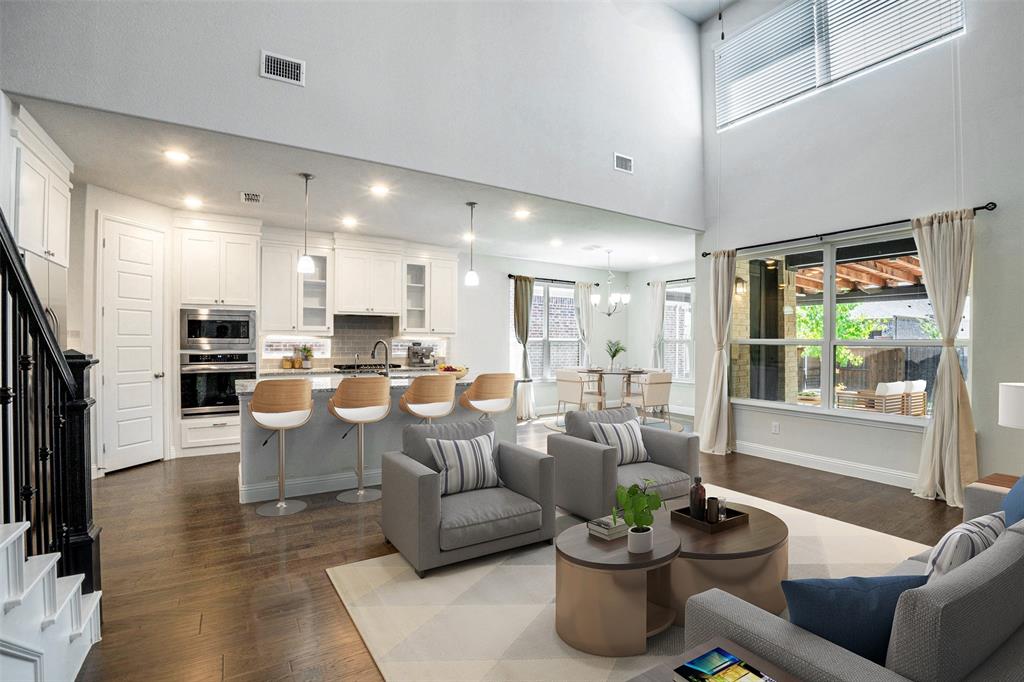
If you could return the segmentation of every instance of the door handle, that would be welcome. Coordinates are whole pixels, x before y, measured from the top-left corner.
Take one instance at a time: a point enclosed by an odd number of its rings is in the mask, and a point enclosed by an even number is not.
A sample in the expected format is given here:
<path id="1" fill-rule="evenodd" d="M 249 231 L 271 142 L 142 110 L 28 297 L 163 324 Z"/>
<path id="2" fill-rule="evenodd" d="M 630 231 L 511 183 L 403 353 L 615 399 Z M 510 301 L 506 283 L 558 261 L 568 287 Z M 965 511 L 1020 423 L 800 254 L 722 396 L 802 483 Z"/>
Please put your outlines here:
<path id="1" fill-rule="evenodd" d="M 164 378 L 165 374 L 165 373 L 161 371 L 162 372 L 157 372 L 153 375 L 155 379 L 159 379 Z"/>

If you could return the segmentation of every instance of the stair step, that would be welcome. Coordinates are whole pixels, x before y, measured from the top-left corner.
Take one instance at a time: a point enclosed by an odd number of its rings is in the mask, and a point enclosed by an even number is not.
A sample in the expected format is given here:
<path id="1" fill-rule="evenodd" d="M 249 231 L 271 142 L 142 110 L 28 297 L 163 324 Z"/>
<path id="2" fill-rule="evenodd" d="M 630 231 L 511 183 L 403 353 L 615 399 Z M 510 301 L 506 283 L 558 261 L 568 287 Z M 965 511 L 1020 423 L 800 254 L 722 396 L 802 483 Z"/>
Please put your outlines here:
<path id="1" fill-rule="evenodd" d="M 53 569 L 60 557 L 60 553 L 52 553 L 29 557 L 24 563 L 23 582 L 20 594 L 10 594 L 2 607 L 5 613 L 20 605 L 24 599 L 49 571 Z"/>
<path id="2" fill-rule="evenodd" d="M 82 596 L 82 600 L 80 621 L 76 629 L 71 632 L 69 639 L 72 642 L 81 637 L 87 628 L 90 627 L 91 619 L 99 606 L 102 593 L 101 591 L 96 591 Z"/>
<path id="3" fill-rule="evenodd" d="M 0 525 L 0 552 L 30 528 L 30 523 L 26 521 L 21 522 L 5 524 Z"/>
<path id="4" fill-rule="evenodd" d="M 84 579 L 84 574 L 76 574 L 71 576 L 59 577 L 56 584 L 56 600 L 53 613 L 42 620 L 41 629 L 44 630 L 56 622 L 78 588 L 82 583 Z"/>

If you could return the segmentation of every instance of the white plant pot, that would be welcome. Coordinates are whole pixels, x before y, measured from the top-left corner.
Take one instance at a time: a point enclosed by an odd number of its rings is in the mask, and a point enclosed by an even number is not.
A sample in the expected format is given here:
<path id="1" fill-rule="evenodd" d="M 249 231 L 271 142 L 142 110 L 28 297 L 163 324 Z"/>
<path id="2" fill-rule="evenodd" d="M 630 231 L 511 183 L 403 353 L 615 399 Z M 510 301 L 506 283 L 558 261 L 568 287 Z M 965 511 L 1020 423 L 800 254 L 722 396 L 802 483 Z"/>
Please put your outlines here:
<path id="1" fill-rule="evenodd" d="M 311 361 L 305 359 L 302 363 L 302 368 L 305 369 L 311 369 L 312 365 Z"/>
<path id="2" fill-rule="evenodd" d="M 628 538 L 627 542 L 628 552 L 638 554 L 649 552 L 653 550 L 653 529 L 649 527 L 642 528 L 632 527 L 628 530 L 627 536 Z"/>

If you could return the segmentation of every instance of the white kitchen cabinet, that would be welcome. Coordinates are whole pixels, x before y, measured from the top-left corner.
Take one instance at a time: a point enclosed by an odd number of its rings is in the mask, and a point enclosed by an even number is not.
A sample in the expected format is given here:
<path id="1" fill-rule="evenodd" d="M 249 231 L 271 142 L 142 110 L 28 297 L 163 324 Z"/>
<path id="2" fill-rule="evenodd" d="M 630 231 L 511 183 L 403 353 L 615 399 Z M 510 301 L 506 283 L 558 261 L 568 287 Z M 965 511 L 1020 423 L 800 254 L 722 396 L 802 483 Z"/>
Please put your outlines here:
<path id="1" fill-rule="evenodd" d="M 298 254 L 298 247 L 267 244 L 262 245 L 261 265 L 261 288 L 260 305 L 258 318 L 261 330 L 267 332 L 295 332 L 298 325 L 297 292 L 298 282 L 296 270 Z"/>
<path id="2" fill-rule="evenodd" d="M 456 261 L 435 260 L 430 263 L 429 310 L 429 321 L 431 333 L 444 334 L 456 334 L 457 315 L 458 273 Z"/>
<path id="3" fill-rule="evenodd" d="M 457 316 L 458 274 L 456 261 L 411 258 L 404 261 L 402 333 L 452 334 L 456 332 Z"/>
<path id="4" fill-rule="evenodd" d="M 191 417 L 181 420 L 180 424 L 181 434 L 181 445 L 183 449 L 191 448 L 217 446 L 236 445 L 240 442 L 240 419 L 238 415 L 219 415 L 212 417 Z"/>
<path id="5" fill-rule="evenodd" d="M 69 257 L 68 249 L 70 222 L 70 184 L 59 175 L 50 170 L 41 158 L 25 146 L 18 146 L 16 153 L 16 214 L 15 225 L 19 247 L 67 268 Z"/>
<path id="6" fill-rule="evenodd" d="M 402 258 L 397 254 L 348 249 L 336 249 L 335 257 L 336 269 L 335 305 L 334 312 L 339 314 L 362 315 L 399 315 L 401 311 L 401 276 Z"/>
<path id="7" fill-rule="evenodd" d="M 52 174 L 48 184 L 46 228 L 46 247 L 50 261 L 65 268 L 69 266 L 70 196 L 70 189 L 68 185 Z"/>
<path id="8" fill-rule="evenodd" d="M 191 230 L 182 230 L 180 253 L 181 300 L 182 304 L 256 306 L 258 302 L 258 237 L 250 235 Z"/>
<path id="9" fill-rule="evenodd" d="M 314 262 L 314 272 L 303 274 L 297 273 L 297 261 L 302 252 L 301 247 L 284 244 L 264 244 L 262 248 L 261 265 L 260 327 L 263 332 L 278 333 L 301 332 L 321 335 L 333 333 L 333 293 L 330 285 L 332 281 L 332 251 L 328 248 L 310 247 L 308 253 Z"/>

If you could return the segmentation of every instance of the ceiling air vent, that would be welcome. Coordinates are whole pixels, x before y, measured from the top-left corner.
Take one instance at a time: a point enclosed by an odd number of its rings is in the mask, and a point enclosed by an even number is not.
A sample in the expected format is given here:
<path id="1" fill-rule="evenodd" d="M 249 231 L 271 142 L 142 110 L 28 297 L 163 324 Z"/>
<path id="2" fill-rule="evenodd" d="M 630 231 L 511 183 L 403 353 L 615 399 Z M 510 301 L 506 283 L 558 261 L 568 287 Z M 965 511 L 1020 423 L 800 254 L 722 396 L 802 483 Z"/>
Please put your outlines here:
<path id="1" fill-rule="evenodd" d="M 614 157 L 614 170 L 632 174 L 633 172 L 633 158 L 615 152 Z"/>
<path id="2" fill-rule="evenodd" d="M 295 59 L 263 50 L 261 56 L 260 76 L 266 78 L 282 81 L 301 86 L 305 86 L 306 70 L 306 63 L 302 60 Z"/>
<path id="3" fill-rule="evenodd" d="M 242 204 L 253 205 L 258 205 L 262 203 L 262 195 L 257 192 L 248 192 L 242 191 L 240 194 L 240 199 Z"/>

